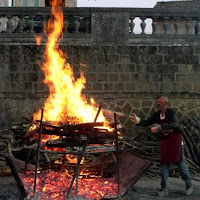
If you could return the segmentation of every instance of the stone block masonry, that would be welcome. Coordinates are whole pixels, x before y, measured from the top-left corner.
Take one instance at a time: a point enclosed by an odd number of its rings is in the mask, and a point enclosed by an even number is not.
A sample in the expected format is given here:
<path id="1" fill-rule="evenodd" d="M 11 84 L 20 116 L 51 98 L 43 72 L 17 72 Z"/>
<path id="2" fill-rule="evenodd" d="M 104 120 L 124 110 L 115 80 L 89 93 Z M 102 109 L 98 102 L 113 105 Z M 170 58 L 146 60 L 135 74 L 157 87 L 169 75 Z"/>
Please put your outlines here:
<path id="1" fill-rule="evenodd" d="M 157 98 L 162 95 L 168 96 L 170 100 L 170 106 L 176 110 L 180 120 L 185 118 L 199 115 L 200 111 L 200 45 L 191 45 L 186 46 L 182 45 L 176 46 L 147 44 L 147 45 L 136 44 L 126 45 L 128 44 L 114 45 L 69 45 L 61 44 L 61 49 L 69 55 L 68 61 L 74 68 L 75 77 L 79 77 L 81 67 L 78 62 L 84 63 L 87 67 L 83 69 L 87 81 L 86 86 L 83 92 L 88 98 L 93 97 L 98 104 L 102 104 L 103 108 L 119 111 L 129 115 L 134 112 L 140 116 L 146 118 L 150 116 L 156 109 L 155 103 Z M 37 47 L 35 44 L 15 43 L 0 44 L 0 109 L 0 128 L 10 127 L 13 122 L 19 122 L 24 117 L 31 118 L 34 112 L 43 106 L 43 104 L 48 94 L 48 87 L 43 83 L 44 75 L 38 64 L 43 62 L 44 46 Z M 128 118 L 122 119 L 123 131 L 127 133 L 133 129 L 134 125 Z"/>

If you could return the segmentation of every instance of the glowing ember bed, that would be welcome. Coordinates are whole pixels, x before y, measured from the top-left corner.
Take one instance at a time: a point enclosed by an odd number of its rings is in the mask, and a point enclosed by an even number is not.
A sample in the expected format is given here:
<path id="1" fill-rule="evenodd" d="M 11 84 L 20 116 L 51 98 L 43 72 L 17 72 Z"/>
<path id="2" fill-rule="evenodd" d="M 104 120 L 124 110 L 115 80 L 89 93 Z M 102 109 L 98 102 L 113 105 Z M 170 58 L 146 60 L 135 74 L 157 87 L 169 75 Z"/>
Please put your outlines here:
<path id="1" fill-rule="evenodd" d="M 13 173 L 14 176 L 17 181 L 18 185 L 26 199 L 31 199 L 34 195 L 34 198 L 43 200 L 50 199 L 60 200 L 72 197 L 80 197 L 83 199 L 109 199 L 118 197 L 123 195 L 127 192 L 130 187 L 134 185 L 150 166 L 150 162 L 146 160 L 140 158 L 130 153 L 120 151 L 119 157 L 120 169 L 120 194 L 118 191 L 118 184 L 117 173 L 113 174 L 112 177 L 103 178 L 101 177 L 89 178 L 83 177 L 75 180 L 73 186 L 72 186 L 70 195 L 68 197 L 67 192 L 70 186 L 73 176 L 70 175 L 62 170 L 62 171 L 49 170 L 41 171 L 37 175 L 37 188 L 34 194 L 34 187 L 35 173 L 29 171 L 25 174 L 21 172 L 17 173 Z M 78 182 L 78 191 L 76 185 Z M 13 168 L 11 168 L 12 172 L 13 172 Z M 15 163 L 15 160 L 12 162 Z"/>

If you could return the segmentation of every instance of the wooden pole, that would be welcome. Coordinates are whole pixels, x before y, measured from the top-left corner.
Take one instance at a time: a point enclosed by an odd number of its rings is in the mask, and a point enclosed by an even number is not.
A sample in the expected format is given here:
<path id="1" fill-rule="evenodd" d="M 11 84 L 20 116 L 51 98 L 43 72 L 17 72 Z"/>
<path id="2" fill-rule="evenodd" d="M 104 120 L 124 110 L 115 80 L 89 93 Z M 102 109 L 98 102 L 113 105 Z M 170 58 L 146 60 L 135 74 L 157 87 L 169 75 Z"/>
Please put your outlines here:
<path id="1" fill-rule="evenodd" d="M 80 164 L 84 154 L 87 146 L 89 142 L 91 134 L 92 134 L 94 129 L 92 128 L 91 127 L 91 131 L 90 133 L 87 137 L 87 140 L 84 146 L 83 145 L 83 150 L 81 152 L 80 159 L 78 159 L 77 166 L 75 170 L 74 175 L 70 184 L 69 189 L 68 187 L 66 198 L 68 198 L 71 191 L 71 189 L 73 185 L 73 183 L 75 179 L 76 178 L 78 177 L 78 173 Z M 98 117 L 101 110 L 101 106 L 100 106 L 96 115 L 95 120 L 94 118 L 94 122 L 95 124 Z M 77 195 L 77 190 L 76 193 Z"/>
<path id="2" fill-rule="evenodd" d="M 116 146 L 116 152 L 117 166 L 118 180 L 118 196 L 120 196 L 120 170 L 119 155 L 119 150 L 118 137 L 117 128 L 117 124 L 116 113 L 114 113 L 114 122 L 115 126 L 114 124 L 115 132 Z"/>
<path id="3" fill-rule="evenodd" d="M 36 187 L 37 175 L 38 163 L 39 157 L 40 143 L 42 130 L 42 126 L 43 114 L 43 110 L 42 108 L 41 115 L 40 126 L 38 140 L 37 152 L 36 157 L 35 172 L 34 188 L 34 193 L 35 195 Z"/>

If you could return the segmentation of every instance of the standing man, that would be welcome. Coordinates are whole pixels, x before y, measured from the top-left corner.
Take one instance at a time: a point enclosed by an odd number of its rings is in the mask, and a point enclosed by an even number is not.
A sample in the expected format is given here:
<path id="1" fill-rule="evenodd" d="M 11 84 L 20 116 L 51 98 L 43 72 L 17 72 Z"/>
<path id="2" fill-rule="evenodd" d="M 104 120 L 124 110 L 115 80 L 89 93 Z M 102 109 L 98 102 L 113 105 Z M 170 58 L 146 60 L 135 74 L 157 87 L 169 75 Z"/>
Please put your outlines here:
<path id="1" fill-rule="evenodd" d="M 168 195 L 168 182 L 169 170 L 170 164 L 176 164 L 178 167 L 182 178 L 186 185 L 185 196 L 191 195 L 193 190 L 190 173 L 186 165 L 184 154 L 183 143 L 181 139 L 182 137 L 176 113 L 173 109 L 167 108 L 168 102 L 168 98 L 162 95 L 157 101 L 158 111 L 153 114 L 150 118 L 146 120 L 142 120 L 133 113 L 133 116 L 129 118 L 136 124 L 142 126 L 147 126 L 152 125 L 151 129 L 152 133 L 162 133 L 161 140 L 161 162 L 160 160 L 161 166 L 161 191 L 157 195 L 162 197 Z"/>

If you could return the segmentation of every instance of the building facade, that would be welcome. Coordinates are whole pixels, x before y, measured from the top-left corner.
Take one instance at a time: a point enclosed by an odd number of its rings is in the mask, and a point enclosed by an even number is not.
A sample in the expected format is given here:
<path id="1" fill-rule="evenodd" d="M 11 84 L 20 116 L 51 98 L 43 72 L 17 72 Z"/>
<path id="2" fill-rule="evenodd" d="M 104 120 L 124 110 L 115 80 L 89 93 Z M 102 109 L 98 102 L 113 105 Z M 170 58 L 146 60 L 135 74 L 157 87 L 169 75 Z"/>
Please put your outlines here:
<path id="1" fill-rule="evenodd" d="M 15 2 L 14 6 L 19 7 L 17 6 L 30 7 L 42 7 L 49 6 L 49 0 L 14 0 Z M 68 7 L 77 7 L 77 0 L 62 0 L 65 2 L 65 6 Z"/>
<path id="2" fill-rule="evenodd" d="M 9 0 L 1 0 L 0 3 L 0 7 L 8 7 L 9 5 Z"/>
<path id="3" fill-rule="evenodd" d="M 42 7 L 49 6 L 49 0 L 1 0 L 0 3 L 0 7 L 9 7 L 7 6 L 16 7 Z M 77 0 L 62 0 L 65 1 L 65 6 L 68 7 L 77 7 Z"/>

